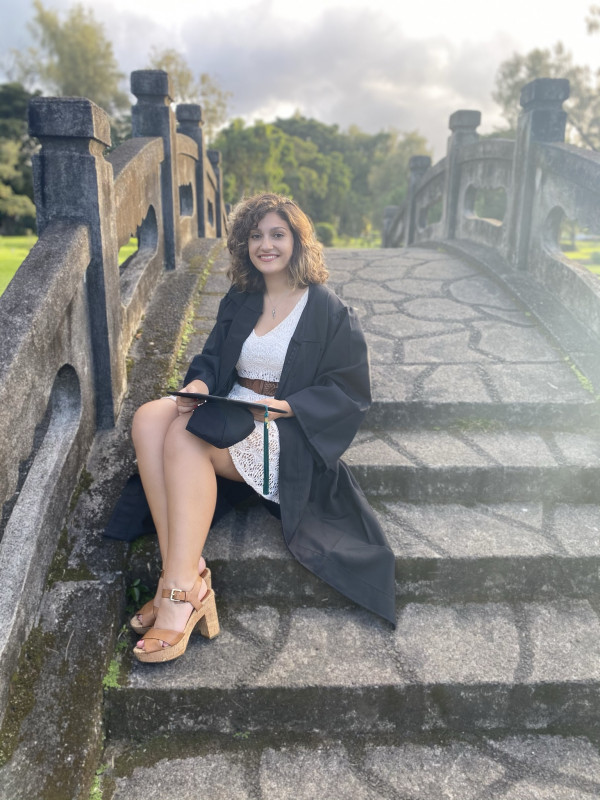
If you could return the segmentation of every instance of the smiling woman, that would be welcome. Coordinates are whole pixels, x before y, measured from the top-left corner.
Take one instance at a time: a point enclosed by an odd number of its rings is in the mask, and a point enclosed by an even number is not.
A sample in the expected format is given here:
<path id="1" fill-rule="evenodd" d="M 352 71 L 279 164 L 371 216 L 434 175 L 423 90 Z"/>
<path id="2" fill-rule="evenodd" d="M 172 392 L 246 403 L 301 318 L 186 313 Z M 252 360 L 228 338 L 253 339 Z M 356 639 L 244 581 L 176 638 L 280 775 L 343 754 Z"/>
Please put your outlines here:
<path id="1" fill-rule="evenodd" d="M 393 623 L 395 619 L 394 557 L 375 515 L 341 457 L 350 444 L 370 404 L 369 370 L 366 344 L 356 313 L 325 285 L 328 273 L 310 220 L 292 200 L 272 193 L 248 197 L 235 208 L 229 224 L 230 277 L 232 286 L 220 303 L 216 321 L 202 352 L 191 361 L 181 394 L 148 402 L 135 413 L 132 434 L 140 475 L 157 531 L 164 570 L 153 602 L 141 608 L 131 621 L 132 629 L 143 635 L 133 652 L 142 663 L 164 662 L 182 656 L 194 627 L 210 639 L 219 632 L 215 598 L 202 554 L 219 496 L 245 483 L 249 494 L 257 493 L 281 521 L 284 540 L 296 560 L 351 599 Z M 197 397 L 211 395 L 254 405 L 254 427 L 215 445 L 205 414 L 212 404 Z"/>

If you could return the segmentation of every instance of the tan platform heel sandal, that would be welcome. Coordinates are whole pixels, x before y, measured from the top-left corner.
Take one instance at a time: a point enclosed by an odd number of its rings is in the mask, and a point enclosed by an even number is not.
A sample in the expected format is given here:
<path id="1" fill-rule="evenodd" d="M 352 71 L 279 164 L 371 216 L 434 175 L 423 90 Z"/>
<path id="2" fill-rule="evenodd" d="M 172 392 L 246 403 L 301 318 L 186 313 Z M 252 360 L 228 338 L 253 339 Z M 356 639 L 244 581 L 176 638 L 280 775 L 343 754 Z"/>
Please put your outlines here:
<path id="1" fill-rule="evenodd" d="M 152 628 L 143 636 L 144 644 L 144 649 L 135 647 L 133 653 L 140 662 L 149 663 L 161 663 L 175 659 L 182 655 L 186 650 L 191 633 L 197 628 L 202 636 L 211 639 L 217 636 L 220 631 L 214 592 L 211 588 L 200 600 L 197 600 L 203 578 L 199 576 L 190 592 L 176 589 L 168 590 L 164 589 L 161 596 L 175 602 L 189 602 L 192 606 L 192 611 L 183 632 L 156 628 Z M 166 642 L 168 646 L 163 648 L 162 642 Z"/>
<path id="2" fill-rule="evenodd" d="M 154 597 L 143 605 L 134 615 L 129 622 L 131 629 L 139 636 L 143 636 L 154 624 L 158 611 L 158 606 L 154 606 Z M 210 569 L 206 568 L 200 573 L 200 577 L 205 581 L 208 589 L 212 589 L 212 581 Z M 160 579 L 164 577 L 164 570 L 161 570 Z"/>

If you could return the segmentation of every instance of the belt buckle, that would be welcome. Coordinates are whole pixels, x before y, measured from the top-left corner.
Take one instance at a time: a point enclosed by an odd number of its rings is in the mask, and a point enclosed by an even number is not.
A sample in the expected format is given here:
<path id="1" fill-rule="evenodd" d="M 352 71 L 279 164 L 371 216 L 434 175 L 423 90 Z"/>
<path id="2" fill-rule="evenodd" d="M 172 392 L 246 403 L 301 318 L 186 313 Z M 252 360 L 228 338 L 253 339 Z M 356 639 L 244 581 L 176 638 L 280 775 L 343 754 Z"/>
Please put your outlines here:
<path id="1" fill-rule="evenodd" d="M 185 591 L 180 589 L 175 588 L 170 590 L 170 595 L 168 599 L 174 602 L 180 603 L 184 601 L 173 596 L 173 592 L 178 592 L 182 593 Z"/>

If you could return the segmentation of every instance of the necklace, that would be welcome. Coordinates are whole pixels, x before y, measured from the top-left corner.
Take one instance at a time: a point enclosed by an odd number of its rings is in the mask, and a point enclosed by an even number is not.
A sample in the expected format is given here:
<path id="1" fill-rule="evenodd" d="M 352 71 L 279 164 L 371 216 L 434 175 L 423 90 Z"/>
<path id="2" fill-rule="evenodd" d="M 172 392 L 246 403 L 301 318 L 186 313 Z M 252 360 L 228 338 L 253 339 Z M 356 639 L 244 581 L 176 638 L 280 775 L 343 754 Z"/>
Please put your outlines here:
<path id="1" fill-rule="evenodd" d="M 265 289 L 266 294 L 270 305 L 271 305 L 271 313 L 272 319 L 275 319 L 277 306 L 278 307 L 284 298 L 291 296 L 290 295 L 293 293 L 294 289 L 293 287 L 291 290 L 280 297 L 276 304 L 273 304 L 267 289 Z"/>

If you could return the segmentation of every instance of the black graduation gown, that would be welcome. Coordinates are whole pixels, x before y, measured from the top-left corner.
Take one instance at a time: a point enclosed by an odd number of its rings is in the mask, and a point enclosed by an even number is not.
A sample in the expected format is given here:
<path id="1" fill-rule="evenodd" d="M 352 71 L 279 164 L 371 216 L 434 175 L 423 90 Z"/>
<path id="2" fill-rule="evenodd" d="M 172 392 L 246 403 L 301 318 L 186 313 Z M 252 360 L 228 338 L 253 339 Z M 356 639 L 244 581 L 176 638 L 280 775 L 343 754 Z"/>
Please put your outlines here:
<path id="1" fill-rule="evenodd" d="M 340 457 L 351 443 L 370 404 L 370 383 L 366 343 L 356 314 L 325 285 L 310 285 L 307 303 L 288 348 L 276 396 L 289 402 L 296 416 L 277 420 L 280 439 L 279 485 L 281 518 L 284 539 L 290 551 L 300 563 L 352 600 L 395 624 L 395 559 L 382 530 L 360 487 Z M 194 358 L 185 377 L 184 385 L 195 379 L 204 380 L 210 393 L 225 396 L 237 378 L 235 369 L 243 343 L 254 328 L 263 308 L 262 293 L 243 293 L 232 288 L 221 302 L 215 325 L 201 354 Z"/>

